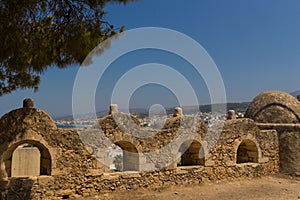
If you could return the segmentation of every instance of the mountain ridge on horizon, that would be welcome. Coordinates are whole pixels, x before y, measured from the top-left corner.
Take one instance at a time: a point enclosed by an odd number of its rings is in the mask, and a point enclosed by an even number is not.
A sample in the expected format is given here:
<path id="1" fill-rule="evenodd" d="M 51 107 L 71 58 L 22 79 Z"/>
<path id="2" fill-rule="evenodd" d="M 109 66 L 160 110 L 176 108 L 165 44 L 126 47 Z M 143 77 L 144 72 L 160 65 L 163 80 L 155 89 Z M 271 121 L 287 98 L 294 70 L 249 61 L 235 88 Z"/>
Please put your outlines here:
<path id="1" fill-rule="evenodd" d="M 247 108 L 251 102 L 229 102 L 231 103 L 227 103 L 227 110 L 246 111 Z M 130 108 L 130 113 L 135 114 L 139 117 L 144 117 L 149 115 L 149 113 L 148 109 L 144 108 L 132 108 L 131 110 Z M 193 106 L 183 106 L 183 110 L 185 114 L 189 114 L 196 110 L 197 106 L 195 105 Z M 211 108 L 211 104 L 206 104 L 204 105 L 198 105 L 199 107 L 198 109 L 202 112 L 209 112 L 210 108 Z M 72 120 L 74 116 L 70 115 L 65 115 L 67 116 L 54 117 L 54 120 Z M 109 111 L 110 110 L 104 110 L 100 111 L 97 111 L 96 114 L 98 118 L 101 117 L 108 115 Z M 171 114 L 176 106 L 172 106 L 168 108 L 166 108 L 166 110 L 167 114 Z M 300 95 L 300 90 L 297 90 L 290 93 L 288 94 L 290 94 L 296 98 L 297 98 L 297 95 Z M 84 114 L 81 116 L 92 116 L 92 114 Z M 125 109 L 120 109 L 121 113 Z"/>
<path id="2" fill-rule="evenodd" d="M 297 95 L 300 95 L 300 90 L 299 90 L 289 93 L 296 98 L 297 98 Z"/>
<path id="3" fill-rule="evenodd" d="M 202 105 L 184 106 L 182 107 L 184 114 L 192 114 L 199 110 L 202 112 L 211 112 L 211 104 L 204 104 L 206 105 Z M 233 102 L 229 103 L 226 103 L 227 109 L 228 110 L 234 110 L 242 112 L 246 111 L 247 107 L 249 106 L 250 102 Z M 150 114 L 149 113 L 148 109 L 144 108 L 132 108 L 131 110 L 130 108 L 130 113 L 142 118 L 147 116 Z M 67 115 L 69 116 L 55 117 L 54 120 L 72 120 L 74 116 L 70 115 Z M 107 110 L 104 110 L 96 112 L 97 117 L 103 117 L 107 115 L 108 115 L 109 111 Z M 167 115 L 172 114 L 176 106 L 172 106 L 170 107 L 165 109 Z M 87 119 L 92 116 L 94 115 L 92 114 L 82 114 L 82 117 L 79 118 Z M 219 107 L 219 112 L 223 108 L 223 104 L 213 104 L 216 105 L 217 112 Z M 120 109 L 120 113 L 124 111 L 124 109 Z"/>

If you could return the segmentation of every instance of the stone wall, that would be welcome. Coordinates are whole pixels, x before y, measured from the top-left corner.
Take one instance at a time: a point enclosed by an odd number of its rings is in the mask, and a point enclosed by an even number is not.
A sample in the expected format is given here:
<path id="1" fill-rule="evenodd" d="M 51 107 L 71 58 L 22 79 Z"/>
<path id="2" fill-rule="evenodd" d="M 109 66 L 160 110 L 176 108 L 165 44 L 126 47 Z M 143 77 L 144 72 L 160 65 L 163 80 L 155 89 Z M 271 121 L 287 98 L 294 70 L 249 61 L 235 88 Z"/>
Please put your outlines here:
<path id="1" fill-rule="evenodd" d="M 268 91 L 260 94 L 256 97 L 254 99 L 249 106 L 245 115 L 253 120 L 258 123 L 264 123 L 259 125 L 260 129 L 265 130 L 274 130 L 278 133 L 280 156 L 280 171 L 283 173 L 287 173 L 293 175 L 300 175 L 300 102 L 295 98 L 291 95 L 287 93 L 279 91 Z"/>
<path id="2" fill-rule="evenodd" d="M 81 196 L 86 197 L 108 192 L 132 190 L 139 188 L 159 188 L 174 185 L 190 184 L 191 185 L 197 184 L 208 181 L 231 180 L 243 177 L 247 177 L 251 178 L 276 173 L 276 171 L 272 172 L 265 170 L 264 166 L 257 164 L 249 164 L 245 165 L 239 165 L 228 167 L 208 167 L 198 166 L 180 167 L 172 169 L 167 169 L 144 173 L 140 172 L 127 172 L 105 173 L 98 175 L 87 174 L 74 188 L 70 178 L 69 180 L 64 182 L 58 182 L 54 180 L 58 178 L 57 176 L 49 177 L 13 178 L 8 181 L 2 181 L 1 189 L 4 183 L 9 187 L 6 192 L 2 188 L 3 194 L 2 199 L 15 199 L 17 195 L 20 196 L 26 196 L 26 199 L 57 199 L 70 198 L 70 199 Z"/>
<path id="3" fill-rule="evenodd" d="M 259 127 L 263 130 L 276 130 L 278 134 L 279 141 L 280 157 L 280 172 L 298 176 L 300 176 L 300 124 L 258 124 Z"/>
<path id="4" fill-rule="evenodd" d="M 0 120 L 0 157 L 1 164 L 0 199 L 14 199 L 18 198 L 31 199 L 64 199 L 97 194 L 104 192 L 112 192 L 116 190 L 131 190 L 139 187 L 154 188 L 177 184 L 196 184 L 208 180 L 220 180 L 244 177 L 254 177 L 278 172 L 279 160 L 278 139 L 276 130 L 260 130 L 252 119 L 235 119 L 220 123 L 215 129 L 207 129 L 206 125 L 200 120 L 192 117 L 176 116 L 167 120 L 161 130 L 144 129 L 140 127 L 138 119 L 131 115 L 122 113 L 114 113 L 99 120 L 99 124 L 91 129 L 78 131 L 70 129 L 57 129 L 53 121 L 47 114 L 40 110 L 28 107 L 15 110 L 3 116 Z M 21 178 L 11 177 L 11 158 L 14 151 L 18 146 L 25 143 L 30 144 L 38 148 L 41 154 L 41 166 L 40 176 Z M 129 159 L 134 165 L 134 172 L 119 172 L 109 173 L 105 161 L 107 155 L 100 150 L 111 144 L 117 144 L 129 153 L 133 153 Z M 245 141 L 252 141 L 256 148 L 257 160 L 244 163 L 237 163 L 238 148 Z M 180 156 L 186 154 L 189 161 L 183 161 L 181 165 L 189 166 L 177 166 Z"/>
<path id="5" fill-rule="evenodd" d="M 21 196 L 26 196 L 26 198 L 31 195 L 38 195 L 35 188 L 36 182 L 30 178 L 16 178 L 12 177 L 11 170 L 13 154 L 18 146 L 25 144 L 29 144 L 35 147 L 39 150 L 41 156 L 40 171 L 38 178 L 38 184 L 48 182 L 49 179 L 53 181 L 46 186 L 39 188 L 45 191 L 51 190 L 55 191 L 58 188 L 63 188 L 78 184 L 84 179 L 87 172 L 94 169 L 101 170 L 101 165 L 99 165 L 96 159 L 91 156 L 84 146 L 75 130 L 67 130 L 57 129 L 53 120 L 43 111 L 33 108 L 24 107 L 10 112 L 0 119 L 0 164 L 1 194 L 1 199 L 12 199 Z"/>
<path id="6" fill-rule="evenodd" d="M 211 157 L 210 163 L 213 163 L 218 166 L 222 166 L 227 167 L 236 165 L 237 159 L 237 151 L 239 146 L 242 142 L 247 140 L 252 142 L 256 145 L 258 157 L 257 163 L 267 168 L 267 171 L 278 171 L 279 157 L 279 151 L 277 133 L 273 130 L 261 131 L 253 121 L 249 119 L 239 119 L 235 120 L 228 120 L 225 124 L 222 132 L 217 143 L 210 153 Z"/>
<path id="7" fill-rule="evenodd" d="M 83 196 L 87 196 L 119 190 L 130 190 L 138 188 L 158 188 L 176 184 L 198 184 L 204 181 L 229 180 L 242 177 L 254 177 L 281 172 L 300 176 L 300 125 L 299 121 L 300 111 L 299 102 L 287 94 L 276 91 L 269 91 L 259 95 L 253 100 L 245 115 L 250 118 L 235 119 L 233 110 L 227 121 L 222 121 L 208 128 L 199 118 L 184 116 L 178 107 L 173 116 L 162 123 L 162 128 L 158 130 L 141 127 L 139 119 L 132 115 L 118 112 L 116 105 L 112 106 L 110 114 L 98 120 L 97 124 L 91 128 L 79 130 L 67 129 L 58 129 L 49 115 L 41 110 L 33 108 L 33 100 L 27 99 L 24 103 L 24 107 L 10 112 L 3 116 L 0 121 L 0 199 L 65 199 Z M 39 151 L 40 158 L 39 169 L 35 172 L 38 176 L 24 177 L 14 177 L 13 165 L 17 147 L 27 144 Z M 124 150 L 124 172 L 109 172 L 108 166 L 111 161 L 106 150 L 113 144 L 117 145 Z"/>

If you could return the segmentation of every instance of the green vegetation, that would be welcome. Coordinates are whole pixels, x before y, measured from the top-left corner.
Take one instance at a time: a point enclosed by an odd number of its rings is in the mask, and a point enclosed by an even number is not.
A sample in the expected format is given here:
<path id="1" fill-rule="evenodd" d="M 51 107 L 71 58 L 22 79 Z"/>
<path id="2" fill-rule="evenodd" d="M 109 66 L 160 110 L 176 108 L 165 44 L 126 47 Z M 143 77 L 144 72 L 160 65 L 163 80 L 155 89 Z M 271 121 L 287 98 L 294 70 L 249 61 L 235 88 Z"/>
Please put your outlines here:
<path id="1" fill-rule="evenodd" d="M 121 155 L 116 155 L 114 158 L 113 164 L 114 162 L 116 169 L 116 171 L 122 171 L 123 169 L 123 156 Z"/>
<path id="2" fill-rule="evenodd" d="M 63 68 L 69 65 L 82 63 L 85 58 L 91 50 L 102 41 L 124 30 L 124 27 L 116 28 L 103 18 L 108 14 L 104 9 L 108 3 L 121 3 L 125 4 L 134 0 L 84 0 L 80 1 L 72 0 L 57 0 L 49 1 L 43 0 L 39 1 L 35 0 L 0 0 L 0 42 L 1 46 L 0 53 L 0 96 L 4 94 L 9 93 L 19 88 L 32 88 L 37 89 L 40 82 L 40 75 L 48 68 L 52 66 Z M 101 53 L 106 47 L 99 49 L 97 53 Z"/>

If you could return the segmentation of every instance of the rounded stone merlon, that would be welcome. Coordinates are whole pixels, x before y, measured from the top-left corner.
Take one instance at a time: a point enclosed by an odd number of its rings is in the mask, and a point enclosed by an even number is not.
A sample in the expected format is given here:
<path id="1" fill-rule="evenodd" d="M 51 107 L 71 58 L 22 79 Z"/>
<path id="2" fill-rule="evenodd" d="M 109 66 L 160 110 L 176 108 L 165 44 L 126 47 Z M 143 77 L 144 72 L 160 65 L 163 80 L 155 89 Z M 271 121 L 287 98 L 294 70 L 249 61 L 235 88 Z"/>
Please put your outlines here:
<path id="1" fill-rule="evenodd" d="M 174 109 L 173 116 L 174 117 L 182 117 L 183 116 L 183 112 L 181 107 L 177 107 Z"/>
<path id="2" fill-rule="evenodd" d="M 236 114 L 234 110 L 229 110 L 227 116 L 227 120 L 232 120 L 236 119 Z"/>
<path id="3" fill-rule="evenodd" d="M 118 105 L 116 104 L 111 104 L 110 107 L 109 114 L 114 114 L 119 112 L 118 109 Z"/>
<path id="4" fill-rule="evenodd" d="M 34 101 L 32 99 L 28 98 L 27 98 L 23 100 L 23 108 L 33 108 L 34 106 Z"/>

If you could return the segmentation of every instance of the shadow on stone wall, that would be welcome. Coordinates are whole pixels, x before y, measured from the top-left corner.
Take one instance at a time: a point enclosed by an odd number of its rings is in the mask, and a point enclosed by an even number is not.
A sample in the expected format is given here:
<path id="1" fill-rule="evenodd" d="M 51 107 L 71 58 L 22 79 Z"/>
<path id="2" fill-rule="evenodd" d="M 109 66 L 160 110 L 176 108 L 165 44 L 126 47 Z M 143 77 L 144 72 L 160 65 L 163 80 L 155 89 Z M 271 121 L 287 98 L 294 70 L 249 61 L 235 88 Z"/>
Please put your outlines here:
<path id="1" fill-rule="evenodd" d="M 0 200 L 29 200 L 33 198 L 32 195 L 32 189 L 34 184 L 34 180 L 30 178 L 12 178 L 8 181 L 1 181 L 0 186 L 2 187 L 0 188 L 5 188 L 4 193 L 3 191 L 0 197 Z"/>

